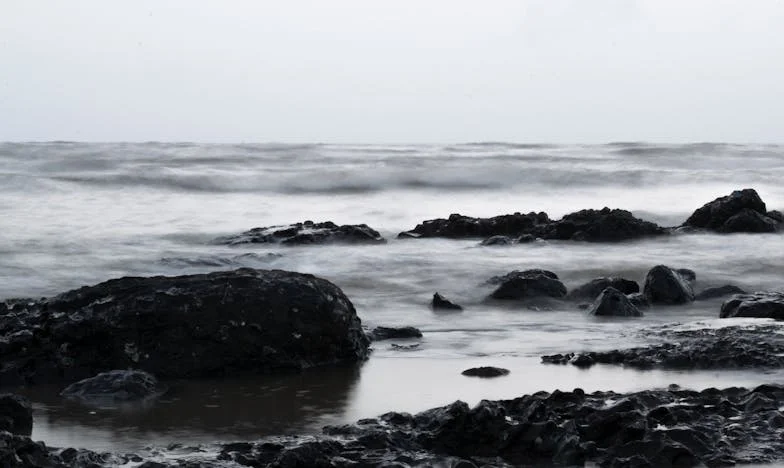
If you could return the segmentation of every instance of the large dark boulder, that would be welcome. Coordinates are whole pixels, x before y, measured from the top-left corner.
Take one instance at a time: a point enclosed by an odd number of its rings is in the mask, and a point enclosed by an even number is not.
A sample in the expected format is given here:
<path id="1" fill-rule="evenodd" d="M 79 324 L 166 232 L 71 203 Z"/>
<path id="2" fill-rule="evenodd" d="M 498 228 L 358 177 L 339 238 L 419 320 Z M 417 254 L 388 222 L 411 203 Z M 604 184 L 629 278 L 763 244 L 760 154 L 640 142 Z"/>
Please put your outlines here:
<path id="1" fill-rule="evenodd" d="M 88 403 L 121 402 L 130 402 L 146 400 L 161 395 L 167 389 L 159 383 L 155 376 L 142 371 L 130 370 L 113 370 L 85 379 L 67 386 L 60 394 L 64 397 Z"/>
<path id="2" fill-rule="evenodd" d="M 325 244 L 329 243 L 358 244 L 373 244 L 386 242 L 379 233 L 365 224 L 355 225 L 338 225 L 330 221 L 318 223 L 310 221 L 283 226 L 258 227 L 237 235 L 226 236 L 215 239 L 213 243 L 235 245 L 257 243 L 278 243 L 286 245 Z"/>
<path id="3" fill-rule="evenodd" d="M 541 270 L 529 270 L 521 272 L 513 272 L 502 277 L 500 285 L 490 296 L 492 299 L 505 300 L 519 300 L 536 298 L 541 297 L 562 298 L 566 295 L 567 290 L 563 283 L 556 278 L 553 278 L 554 274 Z"/>
<path id="4" fill-rule="evenodd" d="M 539 228 L 535 234 L 544 239 L 585 241 L 592 242 L 614 242 L 638 239 L 667 234 L 666 230 L 651 222 L 642 220 L 633 216 L 628 210 L 612 209 L 606 207 L 600 210 L 587 209 L 565 215 L 561 220 L 553 222 Z"/>
<path id="5" fill-rule="evenodd" d="M 643 289 L 643 293 L 651 304 L 663 304 L 668 305 L 679 304 L 683 304 L 694 300 L 694 293 L 691 285 L 678 271 L 663 265 L 659 265 L 654 267 L 647 273 Z"/>
<path id="6" fill-rule="evenodd" d="M 721 318 L 739 317 L 762 318 L 771 318 L 779 320 L 784 320 L 784 293 L 780 292 L 757 292 L 750 294 L 739 294 L 732 297 L 722 304 L 720 314 Z"/>
<path id="7" fill-rule="evenodd" d="M 639 284 L 635 281 L 617 277 L 602 277 L 593 279 L 589 282 L 569 291 L 568 297 L 571 299 L 587 299 L 592 300 L 598 297 L 606 288 L 611 287 L 625 294 L 639 293 L 640 289 Z"/>
<path id="8" fill-rule="evenodd" d="M 24 398 L 20 396 L 12 394 L 0 394 L 0 431 L 7 431 L 13 434 L 28 435 L 32 434 L 33 420 L 33 412 L 30 403 Z"/>
<path id="9" fill-rule="evenodd" d="M 278 270 L 239 269 L 232 271 L 173 277 L 125 277 L 68 292 L 4 317 L 0 322 L 0 381 L 14 383 L 79 380 L 107 370 L 133 368 L 149 372 L 161 378 L 184 378 L 295 370 L 322 365 L 363 360 L 367 357 L 369 343 L 351 302 L 338 287 L 326 280 L 310 275 Z"/>
<path id="10" fill-rule="evenodd" d="M 643 314 L 627 297 L 623 292 L 611 287 L 607 287 L 596 299 L 588 311 L 589 315 L 600 316 L 641 317 Z"/>
<path id="11" fill-rule="evenodd" d="M 780 222 L 773 218 L 768 217 L 765 204 L 754 189 L 745 189 L 732 192 L 730 195 L 715 199 L 695 211 L 682 226 L 697 228 L 726 233 L 735 232 L 772 232 L 776 230 Z"/>
<path id="12" fill-rule="evenodd" d="M 532 232 L 537 226 L 549 223 L 550 219 L 545 212 L 536 213 L 531 212 L 527 214 L 517 213 L 506 215 L 502 215 L 489 218 L 475 218 L 453 213 L 446 219 L 441 218 L 437 219 L 427 220 L 418 225 L 414 229 L 400 233 L 398 237 L 403 238 L 437 237 L 456 238 L 486 238 L 494 236 L 519 236 Z"/>

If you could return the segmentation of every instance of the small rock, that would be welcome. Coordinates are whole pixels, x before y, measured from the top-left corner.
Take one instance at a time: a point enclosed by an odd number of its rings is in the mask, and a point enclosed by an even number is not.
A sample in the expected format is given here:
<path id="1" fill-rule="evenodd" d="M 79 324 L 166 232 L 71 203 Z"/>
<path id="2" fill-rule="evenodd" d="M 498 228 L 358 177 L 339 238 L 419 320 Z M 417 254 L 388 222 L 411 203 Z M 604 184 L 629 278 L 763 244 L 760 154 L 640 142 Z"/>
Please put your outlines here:
<path id="1" fill-rule="evenodd" d="M 732 285 L 724 285 L 724 286 L 708 288 L 695 295 L 695 300 L 704 300 L 722 297 L 730 295 L 739 294 L 746 294 L 746 291 L 745 291 L 739 287 Z"/>
<path id="2" fill-rule="evenodd" d="M 375 327 L 367 336 L 373 341 L 379 341 L 391 339 L 421 338 L 422 334 L 420 330 L 414 327 L 408 326 L 397 328 L 387 327 Z"/>
<path id="3" fill-rule="evenodd" d="M 501 235 L 495 235 L 497 236 L 492 236 L 484 240 L 479 244 L 482 246 L 503 246 L 510 245 L 514 243 L 513 239 L 507 236 Z"/>
<path id="4" fill-rule="evenodd" d="M 0 431 L 7 431 L 13 434 L 24 435 L 29 435 L 32 433 L 33 421 L 33 413 L 32 408 L 28 400 L 20 396 L 12 394 L 0 394 Z"/>
<path id="5" fill-rule="evenodd" d="M 686 303 L 694 300 L 694 294 L 691 286 L 687 280 L 678 272 L 664 265 L 659 265 L 652 268 L 646 276 L 643 292 L 650 303 L 655 304 L 665 304 L 669 305 Z"/>
<path id="6" fill-rule="evenodd" d="M 463 310 L 463 307 L 450 301 L 436 291 L 431 302 L 431 307 L 435 310 Z"/>
<path id="7" fill-rule="evenodd" d="M 635 281 L 630 280 L 618 277 L 603 277 L 601 278 L 596 278 L 587 283 L 580 286 L 570 291 L 568 295 L 569 299 L 586 299 L 593 300 L 599 296 L 606 288 L 611 287 L 627 295 L 639 292 L 640 290 L 639 284 Z"/>
<path id="8" fill-rule="evenodd" d="M 165 392 L 165 388 L 161 386 L 154 376 L 146 372 L 135 370 L 114 370 L 98 374 L 93 377 L 71 384 L 62 391 L 61 395 L 67 398 L 76 399 L 86 402 L 104 402 L 108 400 L 116 402 L 130 402 L 144 400 L 157 396 Z"/>
<path id="9" fill-rule="evenodd" d="M 754 189 L 744 189 L 733 192 L 727 196 L 717 198 L 698 209 L 687 219 L 683 226 L 687 226 L 725 233 L 734 232 L 770 232 L 768 231 L 760 231 L 761 228 L 766 229 L 769 224 L 763 217 L 776 224 L 775 220 L 767 217 L 766 206 Z"/>
<path id="10" fill-rule="evenodd" d="M 729 299 L 722 304 L 719 318 L 739 317 L 762 318 L 772 318 L 778 320 L 784 320 L 784 293 L 780 292 L 758 292 L 750 294 L 738 294 Z"/>
<path id="11" fill-rule="evenodd" d="M 588 313 L 595 316 L 641 317 L 643 313 L 627 298 L 625 294 L 612 287 L 607 287 L 593 303 Z"/>
<path id="12" fill-rule="evenodd" d="M 484 378 L 491 378 L 503 376 L 507 375 L 511 372 L 507 369 L 502 368 L 487 366 L 471 368 L 470 369 L 464 370 L 461 374 L 465 376 L 479 377 Z"/>

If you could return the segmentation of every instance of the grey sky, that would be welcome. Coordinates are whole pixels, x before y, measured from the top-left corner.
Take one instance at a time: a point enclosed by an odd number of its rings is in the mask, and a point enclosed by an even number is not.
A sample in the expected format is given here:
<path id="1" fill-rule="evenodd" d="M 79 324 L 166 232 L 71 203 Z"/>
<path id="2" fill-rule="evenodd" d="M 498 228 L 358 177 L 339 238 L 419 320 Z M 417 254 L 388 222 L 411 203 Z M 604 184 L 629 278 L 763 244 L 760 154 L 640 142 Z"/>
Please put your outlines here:
<path id="1" fill-rule="evenodd" d="M 600 142 L 617 140 L 783 142 L 784 136 L 784 1 L 777 0 L 571 0 L 511 1 L 417 0 L 210 1 L 0 0 L 0 140 L 137 140 L 383 142 L 518 141 L 557 142 Z"/>

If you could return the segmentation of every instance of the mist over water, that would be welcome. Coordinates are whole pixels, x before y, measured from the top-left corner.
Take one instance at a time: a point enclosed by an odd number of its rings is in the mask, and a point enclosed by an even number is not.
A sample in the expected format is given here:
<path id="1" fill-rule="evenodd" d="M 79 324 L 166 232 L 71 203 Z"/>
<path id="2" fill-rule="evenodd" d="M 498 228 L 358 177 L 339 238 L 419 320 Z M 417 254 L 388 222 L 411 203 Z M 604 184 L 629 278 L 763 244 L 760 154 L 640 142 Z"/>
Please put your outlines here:
<path id="1" fill-rule="evenodd" d="M 89 410 L 64 404 L 42 391 L 31 395 L 39 409 L 34 437 L 58 445 L 129 449 L 177 441 L 204 442 L 317 429 L 320 424 L 373 416 L 389 410 L 415 411 L 461 399 L 473 404 L 484 398 L 510 398 L 543 389 L 633 390 L 677 383 L 695 388 L 752 384 L 781 380 L 779 373 L 634 371 L 599 366 L 588 371 L 541 365 L 539 355 L 559 352 L 627 347 L 644 342 L 641 329 L 696 322 L 717 326 L 720 300 L 654 310 L 637 320 L 599 320 L 572 308 L 541 311 L 485 304 L 487 278 L 516 269 L 543 268 L 555 271 L 569 289 L 598 276 L 617 275 L 642 282 L 647 270 L 658 263 L 697 271 L 697 289 L 731 283 L 748 290 L 782 289 L 781 270 L 784 258 L 781 234 L 735 235 L 695 234 L 616 244 L 541 242 L 500 248 L 478 247 L 478 240 L 398 240 L 394 236 L 422 221 L 455 213 L 484 217 L 516 212 L 545 211 L 553 218 L 584 208 L 622 208 L 664 226 L 678 225 L 702 204 L 740 188 L 755 188 L 770 209 L 784 209 L 784 146 L 707 143 L 680 145 L 617 143 L 602 145 L 528 145 L 491 142 L 450 145 L 295 145 L 273 144 L 208 145 L 185 143 L 51 143 L 0 143 L 0 298 L 46 296 L 124 275 L 178 275 L 241 267 L 274 268 L 311 273 L 327 278 L 347 292 L 366 326 L 417 326 L 425 333 L 419 347 L 408 352 L 392 349 L 389 342 L 378 342 L 370 360 L 359 370 L 232 382 L 177 383 L 178 390 L 152 410 L 125 413 L 112 409 Z M 220 246 L 209 243 L 213 238 L 257 227 L 309 220 L 367 224 L 381 232 L 390 242 L 371 246 Z M 479 364 L 509 367 L 511 376 L 490 382 L 461 377 L 460 371 Z M 467 307 L 461 314 L 437 314 L 426 306 L 436 290 Z M 275 417 L 260 417 L 272 407 L 281 410 Z M 232 402 L 245 398 L 241 410 Z"/>

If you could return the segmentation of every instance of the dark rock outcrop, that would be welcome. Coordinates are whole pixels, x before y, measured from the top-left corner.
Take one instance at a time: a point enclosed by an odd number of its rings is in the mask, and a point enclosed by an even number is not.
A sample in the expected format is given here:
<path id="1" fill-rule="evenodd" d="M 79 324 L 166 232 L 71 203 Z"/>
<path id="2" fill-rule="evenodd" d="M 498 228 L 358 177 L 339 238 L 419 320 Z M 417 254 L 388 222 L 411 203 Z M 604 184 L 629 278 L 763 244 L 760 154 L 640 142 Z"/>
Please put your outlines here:
<path id="1" fill-rule="evenodd" d="M 457 304 L 452 302 L 437 292 L 433 296 L 431 303 L 431 308 L 435 310 L 463 310 L 463 307 Z"/>
<path id="2" fill-rule="evenodd" d="M 640 288 L 637 282 L 619 277 L 603 277 L 601 278 L 596 278 L 587 283 L 580 286 L 569 291 L 568 298 L 573 299 L 586 299 L 593 300 L 599 296 L 606 288 L 611 287 L 627 295 L 640 292 Z"/>
<path id="3" fill-rule="evenodd" d="M 226 236 L 215 239 L 212 243 L 234 245 L 257 243 L 280 243 L 286 245 L 341 243 L 374 244 L 386 242 L 379 233 L 365 224 L 355 225 L 338 225 L 330 221 L 318 223 L 310 221 L 283 226 L 258 227 L 237 235 Z"/>
<path id="4" fill-rule="evenodd" d="M 694 294 L 691 284 L 678 271 L 663 265 L 659 265 L 654 267 L 647 273 L 643 289 L 643 293 L 650 303 L 670 305 L 687 303 L 694 300 Z"/>
<path id="5" fill-rule="evenodd" d="M 496 235 L 485 239 L 479 244 L 482 246 L 505 246 L 510 245 L 516 243 L 515 239 L 508 236 L 500 235 Z"/>
<path id="6" fill-rule="evenodd" d="M 491 378 L 503 376 L 508 375 L 510 371 L 507 369 L 489 366 L 484 366 L 482 367 L 470 368 L 463 371 L 461 374 L 465 376 L 468 376 L 484 378 Z"/>
<path id="7" fill-rule="evenodd" d="M 527 270 L 520 272 L 513 272 L 501 277 L 501 282 L 497 289 L 491 293 L 490 298 L 501 300 L 520 300 L 541 297 L 561 298 L 566 296 L 567 291 L 562 282 L 555 278 L 553 273 L 541 270 Z"/>
<path id="8" fill-rule="evenodd" d="M 704 229 L 717 232 L 729 233 L 734 232 L 775 232 L 781 222 L 775 219 L 775 213 L 772 218 L 767 216 L 766 206 L 754 189 L 744 189 L 733 192 L 729 195 L 715 199 L 695 211 L 682 226 Z"/>
<path id="9" fill-rule="evenodd" d="M 33 421 L 33 412 L 30 403 L 24 398 L 20 396 L 12 394 L 0 394 L 0 432 L 7 431 L 13 434 L 26 435 L 30 435 L 32 431 Z"/>
<path id="10" fill-rule="evenodd" d="M 646 309 L 650 307 L 651 303 L 643 293 L 635 293 L 627 295 L 627 298 L 633 305 L 639 309 Z"/>
<path id="11" fill-rule="evenodd" d="M 396 328 L 388 327 L 375 327 L 367 336 L 373 341 L 379 341 L 391 339 L 397 339 L 420 338 L 422 337 L 422 332 L 414 327 L 409 326 L 405 327 Z"/>
<path id="12" fill-rule="evenodd" d="M 755 327 L 742 327 L 734 326 L 712 329 L 684 330 L 662 330 L 652 333 L 652 337 L 662 342 L 643 347 L 607 351 L 585 352 L 576 352 L 543 356 L 542 361 L 548 364 L 574 364 L 579 360 L 590 365 L 595 364 L 612 364 L 641 369 L 751 369 L 784 368 L 784 336 L 781 332 L 781 327 L 768 325 Z"/>
<path id="13" fill-rule="evenodd" d="M 3 316 L 0 320 L 0 380 L 8 384 L 74 381 L 113 369 L 137 368 L 162 378 L 183 378 L 269 372 L 297 369 L 342 362 L 356 362 L 367 358 L 369 343 L 351 302 L 338 287 L 328 281 L 311 275 L 275 270 L 239 269 L 232 271 L 173 277 L 126 277 L 71 291 Z"/>
<path id="14" fill-rule="evenodd" d="M 761 318 L 771 318 L 779 320 L 784 320 L 784 293 L 780 292 L 758 292 L 750 294 L 742 294 L 736 295 L 724 302 L 721 307 L 720 318 L 740 317 Z"/>
<path id="15" fill-rule="evenodd" d="M 101 373 L 93 377 L 71 384 L 62 391 L 61 395 L 67 398 L 78 400 L 86 403 L 125 402 L 131 402 L 145 400 L 158 396 L 165 392 L 166 388 L 159 383 L 155 376 L 142 371 L 128 370 L 115 370 Z"/>
<path id="16" fill-rule="evenodd" d="M 458 238 L 486 238 L 494 236 L 509 236 L 513 237 L 532 232 L 536 227 L 550 222 L 549 218 L 545 212 L 536 213 L 532 212 L 527 214 L 516 213 L 509 215 L 504 215 L 488 218 L 475 218 L 453 213 L 446 219 L 442 218 L 424 221 L 411 230 L 402 233 L 397 237 L 404 238 L 422 238 L 435 237 Z"/>
<path id="17" fill-rule="evenodd" d="M 588 311 L 589 315 L 600 316 L 639 317 L 643 314 L 627 297 L 623 292 L 611 287 L 607 287 L 596 299 Z"/>
<path id="18" fill-rule="evenodd" d="M 555 280 L 559 280 L 559 277 L 552 271 L 540 269 L 529 269 L 527 270 L 515 270 L 504 275 L 493 276 L 486 281 L 486 284 L 491 285 L 496 285 L 501 284 L 515 278 L 520 277 L 542 275 Z"/>
<path id="19" fill-rule="evenodd" d="M 705 300 L 722 297 L 730 295 L 739 294 L 746 294 L 746 291 L 737 286 L 731 285 L 725 285 L 723 286 L 707 288 L 699 293 L 695 295 L 695 300 Z"/>

